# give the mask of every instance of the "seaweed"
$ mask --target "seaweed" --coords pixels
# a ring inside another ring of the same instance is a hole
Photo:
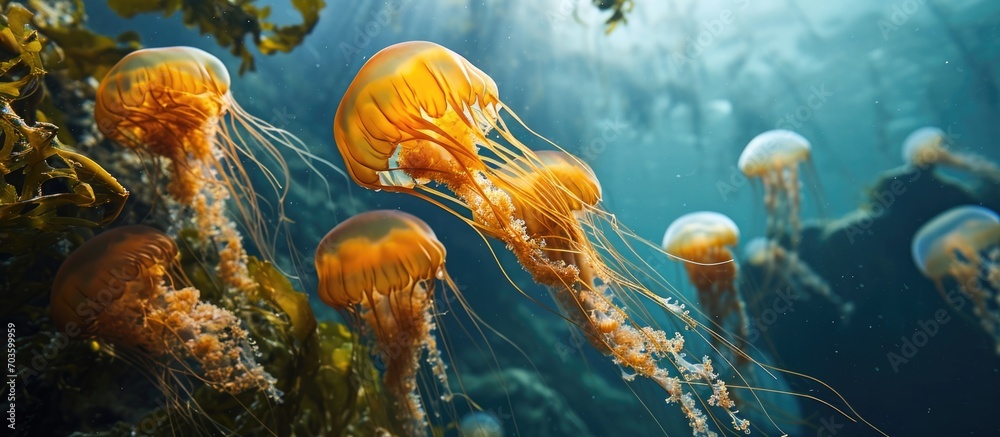
[[[40,54],[43,46],[39,33],[29,27],[33,14],[22,6],[13,3],[4,15],[0,15],[0,243],[0,259],[5,267],[3,300],[5,312],[12,311],[48,289],[42,284],[35,284],[31,278],[51,276],[35,276],[51,268],[42,260],[59,258],[59,253],[53,253],[53,246],[79,228],[91,228],[108,224],[121,212],[129,193],[113,176],[92,160],[63,146],[56,137],[59,127],[41,120],[47,117],[36,109],[45,96],[43,82],[46,73]]]
[[[280,26],[267,20],[270,15],[270,7],[256,7],[253,0],[107,0],[111,9],[126,19],[142,13],[161,12],[165,17],[181,11],[183,22],[190,27],[197,27],[201,34],[213,34],[220,46],[230,49],[232,54],[241,58],[240,75],[255,68],[254,59],[245,42],[248,36],[262,54],[269,55],[279,52],[289,52],[301,43],[317,24],[320,12],[325,5],[324,0],[290,0],[291,4],[301,15],[303,21],[299,24]]]
[[[625,14],[631,11],[634,6],[634,0],[592,0],[593,4],[602,11],[611,10],[612,14],[605,22],[606,27],[605,32],[609,34],[614,31],[619,24],[623,23],[627,23]]]
[[[141,41],[138,33],[131,31],[123,33],[115,38],[93,32],[85,27],[86,13],[83,0],[29,0],[28,7],[36,12],[33,23],[52,49],[43,52],[43,61],[51,71],[65,71],[70,79],[81,80],[90,77],[100,78],[123,57],[132,51],[141,48]]]
[[[19,356],[33,358],[20,371],[19,397],[27,421],[23,429],[66,435],[76,432],[91,435],[378,435],[380,430],[399,431],[393,416],[390,401],[378,382],[380,377],[369,351],[345,325],[333,322],[317,323],[306,294],[296,291],[291,282],[269,263],[250,257],[247,262],[255,289],[239,290],[222,287],[212,267],[219,257],[214,245],[196,230],[183,229],[177,238],[181,269],[170,274],[175,283],[188,282],[203,292],[201,298],[235,313],[254,339],[257,359],[276,380],[276,387],[284,393],[281,402],[276,402],[261,392],[250,391],[235,395],[216,391],[185,368],[192,363],[170,363],[170,358],[148,356],[144,351],[118,347],[101,339],[74,338],[55,330],[42,308],[25,309],[27,322],[18,324],[20,330],[35,332],[18,338]]]

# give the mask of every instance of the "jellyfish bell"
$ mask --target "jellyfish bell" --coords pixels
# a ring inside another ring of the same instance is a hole
[[[101,233],[76,250],[65,260],[54,278],[51,296],[51,315],[58,329],[65,331],[79,329],[82,334],[89,337],[100,336],[135,345],[136,339],[129,330],[119,332],[101,327],[114,323],[107,312],[114,302],[126,294],[150,293],[150,284],[164,278],[179,252],[173,240],[157,229],[143,225],[129,225]]]
[[[442,279],[445,273],[444,266],[446,251],[431,228],[423,220],[402,211],[379,210],[358,214],[346,220],[331,230],[321,241],[316,251],[315,259],[320,282],[319,293],[322,300],[333,308],[344,309],[369,299],[370,295],[377,292],[387,294],[412,284]]]
[[[230,77],[228,71],[218,58],[202,50],[191,47],[170,47],[137,50],[123,57],[105,76],[110,79],[101,82],[97,91],[98,96],[95,108],[95,118],[101,133],[121,144],[135,148],[144,147],[153,154],[175,159],[187,154],[203,160],[211,158],[212,151],[211,138],[215,132],[204,132],[206,126],[211,130],[216,121],[234,102],[230,93]]]
[[[810,163],[811,144],[805,137],[793,131],[778,129],[762,133],[753,138],[744,149],[738,161],[738,167],[748,177],[760,179],[764,189],[764,201],[767,212],[767,237],[776,239],[786,237],[791,241],[793,247],[797,245],[801,226],[800,213],[801,194],[800,163]]]
[[[683,262],[691,280],[698,290],[709,294],[735,292],[732,288],[736,275],[736,267],[730,248],[738,244],[739,230],[736,224],[728,217],[717,212],[703,211],[683,215],[669,225],[664,235],[662,246],[668,255]],[[720,289],[713,291],[713,286]]]
[[[915,263],[924,275],[930,278],[941,278],[948,274],[955,257],[959,255],[967,259],[973,259],[982,251],[998,243],[1000,236],[1000,217],[996,212],[980,206],[961,206],[949,210],[937,216],[920,228],[913,238],[912,253]]]
[[[504,436],[504,429],[499,419],[492,413],[480,411],[468,414],[463,417],[459,424],[459,437],[500,437]]]
[[[498,169],[496,183],[499,188],[508,194],[513,208],[512,214],[515,219],[523,221],[527,235],[532,238],[548,239],[549,243],[558,246],[565,236],[558,235],[566,232],[565,226],[561,226],[559,219],[550,213],[564,206],[578,220],[587,221],[586,211],[596,206],[602,199],[602,188],[600,182],[589,165],[569,153],[555,150],[536,151],[533,156],[519,159]],[[558,181],[558,185],[551,182]]]
[[[926,277],[932,280],[942,297],[951,302],[946,294],[944,286],[946,280],[954,281],[964,297],[972,301],[974,315],[978,317],[983,330],[992,337],[996,345],[996,351],[1000,355],[1000,310],[996,310],[996,302],[1000,300],[1000,216],[994,211],[978,206],[971,205],[955,207],[938,215],[922,226],[914,236],[911,248],[915,264]]]
[[[572,154],[559,150],[541,150],[533,152],[535,156],[541,163],[540,167],[553,174],[554,177],[564,182],[577,199],[588,205],[596,205],[601,199],[603,195],[601,184],[594,171],[588,164]],[[570,208],[579,209],[575,207]]]
[[[476,154],[476,144],[486,144],[484,128],[493,125],[500,107],[497,86],[492,79],[464,58],[438,44],[422,41],[413,41],[392,45],[373,55],[365,64],[349,87],[338,108],[334,121],[334,134],[337,145],[347,164],[347,171],[358,184],[371,189],[384,189],[392,191],[412,191],[414,185],[434,176],[461,174],[471,177],[469,171],[485,167]],[[444,172],[428,176],[427,172]]]
[[[771,253],[769,247],[770,241],[763,237],[756,237],[747,242],[744,248],[744,259],[751,265],[759,267],[763,267],[771,259]]]
[[[720,213],[708,211],[700,211],[683,215],[671,223],[664,235],[662,246],[667,252],[680,258],[698,263],[712,263],[720,261],[732,261],[728,248],[738,244],[740,234],[738,226],[728,217]]]
[[[923,167],[935,164],[941,161],[942,159],[947,160],[947,137],[944,131],[937,127],[927,126],[915,130],[907,136],[903,144],[902,155],[903,161],[915,166]]]
[[[769,173],[791,168],[808,159],[811,153],[811,143],[803,136],[793,131],[778,129],[762,133],[753,138],[744,149],[738,160],[738,168],[746,175],[750,177],[763,177]]]
[[[372,332],[381,358],[387,364],[383,380],[387,389],[394,394],[399,405],[398,418],[404,421],[407,433],[414,435],[424,432],[427,422],[422,399],[418,392],[417,374],[420,368],[421,355],[426,351],[431,370],[444,390],[443,400],[451,401],[445,364],[433,333],[435,312],[433,298],[437,281],[443,281],[453,292],[457,289],[444,267],[446,251],[429,226],[417,217],[400,211],[378,210],[356,215],[334,227],[322,240],[317,248],[315,259],[319,280],[319,295],[325,303],[336,309],[344,309],[354,313],[356,323],[361,323]]]

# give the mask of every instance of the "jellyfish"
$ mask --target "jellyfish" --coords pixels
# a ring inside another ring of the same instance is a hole
[[[713,435],[709,418],[701,409],[691,384],[707,386],[712,393],[704,403],[728,413],[736,430],[749,430],[749,422],[739,416],[725,384],[713,370],[711,358],[692,362],[685,351],[684,336],[641,324],[642,309],[625,307],[625,302],[635,302],[628,292],[643,294],[689,328],[699,326],[682,304],[671,297],[658,296],[621,269],[629,263],[604,236],[604,225],[620,230],[612,215],[596,206],[600,191],[592,172],[569,153],[553,161],[529,149],[511,133],[500,114],[504,112],[528,128],[500,102],[495,81],[460,55],[434,43],[417,41],[397,44],[384,49],[369,59],[350,85],[338,109],[333,124],[334,135],[349,175],[360,185],[370,189],[409,193],[444,208],[483,234],[504,242],[535,281],[547,287],[566,317],[586,333],[589,343],[621,367],[626,380],[639,375],[653,380],[669,394],[668,402],[678,406],[696,435]],[[458,211],[470,211],[471,219]]]
[[[949,296],[945,288],[946,280],[954,283],[962,297],[971,301],[974,315],[979,319],[982,328],[996,343],[996,353],[1000,354],[1000,278],[1000,216],[994,211],[978,206],[959,206],[943,212],[922,226],[915,235],[912,244],[912,255],[917,266],[923,274],[934,282],[936,288],[947,301],[958,308],[958,297]]]
[[[319,278],[319,294],[323,302],[338,310],[347,310],[372,333],[381,359],[385,363],[384,385],[397,398],[399,419],[403,421],[408,435],[419,435],[428,425],[418,390],[417,377],[423,352],[427,352],[426,360],[443,388],[442,400],[450,401],[452,395],[448,386],[446,366],[434,336],[434,294],[437,281],[443,281],[452,291],[457,288],[445,269],[445,248],[428,225],[417,217],[400,211],[378,210],[356,215],[334,227],[322,240],[316,249],[315,262]]]
[[[738,338],[735,342],[740,349],[744,349],[749,327],[745,304],[736,287],[737,267],[730,248],[739,243],[739,228],[728,216],[715,212],[703,211],[683,215],[670,224],[665,233],[662,246],[667,253],[682,260],[689,279],[696,288],[701,306],[707,314],[717,325],[725,330],[727,320],[732,320]],[[738,363],[745,364],[743,356],[737,354],[736,359]],[[717,343],[717,348],[723,347]]]
[[[178,258],[178,248],[172,239],[161,231],[142,225],[129,225],[108,230],[89,240],[66,259],[55,276],[51,293],[51,315],[56,327],[72,336],[80,335],[99,339],[133,350],[141,351],[155,358],[170,357],[185,366],[192,360],[200,366],[197,376],[214,389],[233,394],[255,389],[268,394],[272,399],[280,400],[281,394],[275,387],[276,380],[255,361],[256,347],[238,318],[229,311],[200,300],[200,290],[183,283]],[[163,364],[165,370],[172,369]]]
[[[312,161],[325,161],[310,154],[298,138],[255,117],[241,108],[230,91],[230,76],[222,62],[207,52],[192,47],[168,47],[138,50],[127,55],[108,71],[98,87],[95,106],[95,118],[102,133],[119,144],[166,161],[170,174],[167,190],[173,200],[194,212],[195,226],[220,243],[220,278],[238,288],[249,286],[245,263],[246,252],[235,224],[225,216],[225,202],[232,200],[242,224],[266,259],[274,262],[272,228],[260,210],[261,199],[267,200],[276,210],[279,226],[286,226],[284,201],[289,189],[289,170],[280,149],[291,150],[315,171]],[[242,163],[244,158],[256,164],[272,186],[275,196],[270,199],[254,189],[249,173]],[[279,167],[273,171],[267,166],[274,162]],[[260,151],[267,155],[264,160],[257,157]]]
[[[748,242],[744,249],[744,254],[747,262],[751,265],[761,269],[768,278],[776,277],[781,284],[794,292],[794,296],[801,299],[807,299],[810,294],[820,296],[836,306],[843,321],[849,321],[855,308],[853,303],[845,300],[833,291],[829,284],[807,264],[801,260],[796,252],[787,250],[776,242],[762,237],[757,237]]]
[[[938,164],[962,170],[995,183],[1000,183],[1000,167],[980,156],[969,153],[956,153],[951,151],[948,146],[950,142],[944,131],[936,127],[922,127],[912,132],[905,140],[903,145],[902,156],[905,162],[916,167],[924,168]]]
[[[787,238],[793,247],[797,247],[800,237],[800,187],[799,164],[810,159],[811,147],[809,141],[799,134],[788,130],[779,129],[762,133],[753,138],[744,149],[738,161],[738,167],[748,177],[761,179],[764,190],[764,201],[767,214],[767,237],[773,239]]]
[[[504,429],[498,418],[494,414],[486,412],[474,412],[463,417],[459,424],[459,437],[500,437],[504,436]]]

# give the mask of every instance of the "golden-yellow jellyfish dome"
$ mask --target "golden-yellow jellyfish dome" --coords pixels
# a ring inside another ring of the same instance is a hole
[[[956,207],[942,213],[921,227],[915,235],[912,244],[912,256],[917,266],[926,277],[938,280],[949,274],[954,260],[958,257],[966,259],[976,259],[978,253],[1000,243],[1000,216],[994,211],[978,206],[969,205]]]
[[[596,205],[602,198],[602,187],[591,167],[577,157],[561,151],[546,150],[535,152],[536,156],[555,179],[560,181],[576,198],[588,205]],[[583,206],[571,205],[571,209],[578,210]]]
[[[426,223],[413,215],[399,211],[379,210],[356,215],[336,226],[322,240],[317,249],[315,258],[319,279],[319,295],[324,302],[335,308],[342,308],[362,302],[363,293],[377,292],[383,295],[388,295],[397,290],[410,289],[417,283],[443,277],[446,250]]]
[[[115,333],[100,332],[99,322],[103,311],[114,301],[137,288],[149,288],[163,276],[167,268],[176,258],[178,250],[173,240],[161,231],[145,225],[131,225],[108,230],[91,239],[75,251],[63,262],[54,279],[51,295],[51,313],[57,328],[63,329],[79,327],[84,335],[114,336]]]
[[[667,253],[688,260],[699,262],[718,262],[716,255],[721,248],[735,246],[739,239],[739,230],[736,224],[728,217],[720,213],[708,211],[700,211],[683,215],[674,221],[667,229],[664,236],[662,246]]]
[[[182,151],[202,159],[210,157],[209,141],[192,141],[187,139],[188,134],[205,136],[204,130],[214,125],[216,120],[227,108],[224,98],[230,90],[230,76],[222,62],[214,56],[200,49],[188,47],[169,47],[138,50],[126,56],[112,68],[101,82],[96,95],[95,118],[102,133],[119,143],[132,147],[143,146],[156,155],[177,159]]]
[[[476,153],[475,143],[484,141],[483,133],[496,117],[499,106],[497,86],[491,78],[461,56],[438,44],[422,41],[400,43],[383,49],[366,62],[349,87],[337,110],[333,126],[336,143],[347,165],[348,172],[356,182],[367,188],[407,191],[414,185],[412,170],[444,170],[459,172],[483,166]],[[421,159],[403,170],[398,166],[399,155],[411,148],[418,148]]]
[[[811,151],[811,143],[801,135],[792,131],[779,129],[765,132],[758,135],[750,141],[743,151],[738,161],[738,167],[746,175],[752,177],[759,177],[766,173],[791,167],[800,162],[809,158]]]
[[[946,133],[939,128],[935,127],[922,127],[910,133],[904,141],[902,153],[903,160],[911,165],[922,166],[935,163],[948,153],[946,149]]]
[[[510,168],[501,169],[500,174],[504,176],[504,182],[525,191],[529,192],[552,188],[552,181],[556,181],[572,196],[559,196],[561,201],[565,201],[568,208],[573,211],[578,211],[584,209],[584,205],[595,206],[602,198],[602,186],[590,166],[575,156],[562,151],[552,150],[544,150],[533,153],[538,163],[529,164],[525,158],[519,160]],[[511,196],[515,202],[525,196]]]

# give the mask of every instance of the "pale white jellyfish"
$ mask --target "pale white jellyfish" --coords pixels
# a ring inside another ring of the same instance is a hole
[[[460,437],[502,437],[504,434],[504,429],[498,418],[493,414],[486,412],[474,412],[464,416],[460,422],[459,427],[459,433]]]
[[[957,153],[949,150],[949,140],[945,132],[936,127],[922,127],[911,133],[904,141],[902,155],[904,161],[913,166],[924,168],[938,164],[964,171],[993,182],[1000,183],[1000,167],[980,156],[970,153]]]
[[[996,353],[1000,353],[1000,284],[1000,217],[994,211],[978,206],[959,206],[940,214],[921,227],[914,237],[912,244],[912,255],[917,266],[925,276],[933,281],[937,289],[948,302],[958,309],[964,306],[965,300],[948,295],[944,287],[946,279],[953,281],[964,298],[972,301],[974,314],[979,318],[982,327],[995,341]]]
[[[747,177],[760,179],[764,189],[764,201],[767,212],[767,237],[777,240],[787,236],[793,248],[797,246],[800,236],[800,196],[799,164],[810,159],[811,146],[808,140],[796,132],[778,129],[761,133],[750,141],[743,151],[738,161],[738,167]]]
[[[797,296],[801,298],[808,298],[808,293],[820,296],[837,306],[843,320],[848,321],[854,310],[854,304],[844,300],[832,290],[829,284],[798,257],[797,253],[786,250],[775,241],[759,237],[752,240],[745,246],[744,251],[745,258],[748,263],[763,270],[768,277],[775,277],[783,284],[795,291]]]

